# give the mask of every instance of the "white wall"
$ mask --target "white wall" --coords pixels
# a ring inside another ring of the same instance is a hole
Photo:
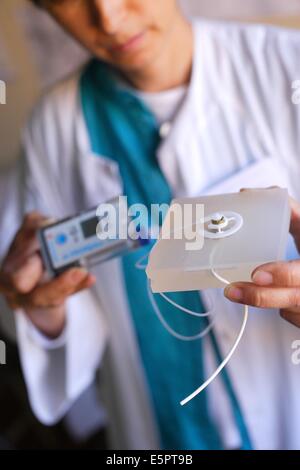
[[[300,4],[299,0],[180,0],[187,12],[204,16],[227,18],[236,17],[252,17],[282,15],[291,15],[295,13],[300,14]]]
[[[14,14],[14,10],[21,1],[15,0],[1,0],[0,5],[0,37],[1,43],[5,41],[4,45],[9,65],[12,73],[11,80],[7,86],[7,105],[0,105],[0,165],[8,161],[14,159],[18,151],[18,140],[19,130],[24,120],[28,110],[36,96],[39,83],[38,77],[35,71],[30,52],[25,43],[23,34],[16,22]],[[1,69],[0,71],[0,80],[1,78]]]

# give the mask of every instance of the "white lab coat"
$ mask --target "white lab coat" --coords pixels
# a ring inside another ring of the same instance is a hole
[[[238,191],[242,187],[279,185],[288,187],[291,194],[300,201],[300,108],[291,102],[292,81],[300,78],[300,32],[266,27],[204,21],[194,21],[196,43],[192,81],[189,92],[168,136],[160,146],[157,156],[161,168],[176,197]],[[54,342],[48,342],[39,335],[21,312],[16,312],[15,317],[22,365],[32,407],[37,417],[48,425],[62,417],[77,397],[94,380],[96,369],[100,370],[99,390],[109,416],[110,444],[114,449],[137,449],[158,448],[158,436],[124,288],[119,259],[95,268],[98,280],[95,287],[70,298],[67,303],[67,327],[63,336]],[[20,168],[25,168],[26,191],[19,191],[20,205],[15,197],[6,202],[8,212],[10,205],[22,207],[16,214],[35,208],[50,216],[61,217],[96,205],[123,192],[117,163],[92,154],[78,96],[78,75],[58,85],[39,102],[24,133],[26,157]],[[295,449],[300,447],[299,425],[300,421],[300,369],[291,362],[291,343],[300,337],[300,331],[281,319],[275,310],[251,309],[249,322],[244,338],[228,367],[255,449]],[[242,306],[227,301],[220,290],[210,290],[218,316],[215,331],[221,349],[225,355],[233,343],[242,321]],[[239,438],[221,382],[218,378],[209,388],[209,406],[228,448],[239,446]],[[207,374],[214,365],[210,344],[206,344]],[[20,222],[15,216],[15,227]],[[204,301],[209,302],[204,291]]]

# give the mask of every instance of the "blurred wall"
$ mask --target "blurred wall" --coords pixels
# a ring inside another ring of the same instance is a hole
[[[189,13],[211,17],[224,18],[232,18],[239,17],[244,18],[253,17],[286,16],[298,14],[300,17],[300,4],[299,0],[180,0],[185,10]]]
[[[16,159],[18,155],[20,131],[33,104],[39,95],[44,85],[48,85],[68,73],[72,68],[73,62],[67,59],[70,50],[78,55],[80,48],[75,45],[47,15],[34,7],[26,0],[0,0],[0,79],[7,81],[7,105],[0,105],[0,169]],[[46,80],[51,74],[52,82]]]
[[[60,78],[74,68],[85,56],[79,47],[75,46],[46,15],[30,6],[26,0],[0,0],[0,81],[5,71],[1,66],[1,49],[4,51],[10,71],[7,89],[7,105],[0,105],[0,169],[8,163],[14,161],[19,152],[19,138],[20,130],[32,105],[43,87]],[[300,0],[180,0],[186,13],[210,17],[227,18],[263,18],[266,22],[271,17],[276,17],[275,22],[296,25],[300,25]],[[281,18],[289,16],[286,20]]]
[[[19,145],[18,141],[20,127],[21,127],[28,111],[35,99],[39,89],[39,79],[35,69],[31,54],[24,37],[23,31],[16,21],[15,12],[18,6],[24,2],[21,0],[1,0],[0,5],[0,47],[5,51],[4,64],[4,75],[6,75],[6,67],[9,67],[9,73],[7,87],[7,105],[0,105],[0,165],[4,165],[7,162],[14,159],[18,152]],[[0,80],[1,78],[1,68],[0,70]]]

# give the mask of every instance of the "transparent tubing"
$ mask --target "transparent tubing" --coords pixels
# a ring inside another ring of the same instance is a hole
[[[204,390],[215,379],[228,363],[236,350],[244,334],[248,319],[249,308],[246,304],[244,307],[244,315],[242,324],[236,339],[231,349],[227,355],[211,376],[200,386],[193,392],[180,402],[180,406],[184,406]],[[185,336],[178,333],[170,327],[162,315],[155,300],[150,286],[150,282],[148,282],[148,294],[155,313],[165,329],[173,336],[182,341],[194,341],[204,337],[211,331],[215,322],[216,315],[206,329],[193,336]],[[212,309],[205,313],[198,313],[185,308],[173,301],[164,294],[160,293],[161,296],[172,305],[185,313],[198,317],[211,316],[214,310]],[[229,285],[229,281],[216,272],[213,266],[213,260],[217,247],[217,242],[210,256],[210,269],[213,276],[224,284]],[[142,257],[136,264],[136,269],[144,269],[147,267],[140,263],[149,256],[148,254]]]
[[[188,396],[180,402],[181,406],[185,405],[199,394],[215,379],[228,363],[236,350],[244,334],[248,319],[249,308],[246,304],[244,307],[244,315],[242,324],[240,330],[234,343],[231,349],[227,355],[215,371],[204,383]],[[212,275],[226,285],[230,285],[229,281],[217,273],[213,267],[213,260],[217,247],[217,243],[212,251],[210,258],[210,268]]]
[[[233,346],[228,354],[212,375],[198,388],[192,393],[179,403],[183,406],[193,399],[205,389],[218,375],[228,363],[233,355],[239,344],[241,340],[245,330],[248,318],[248,307],[246,304],[244,307],[244,316],[242,325],[235,342]]]
[[[211,331],[215,322],[215,316],[208,326],[203,330],[195,335],[191,336],[186,336],[181,334],[177,332],[172,328],[170,326],[163,317],[153,295],[152,290],[151,292],[150,282],[148,282],[148,294],[155,313],[162,324],[167,331],[173,336],[178,339],[182,341],[194,341],[204,337]],[[181,306],[172,301],[172,305],[188,314],[198,316],[208,316],[212,314],[212,310],[204,314],[200,314],[196,312],[188,311]],[[170,298],[164,297],[165,298],[170,302]]]
[[[148,291],[148,295],[154,311],[164,328],[173,336],[178,339],[182,341],[193,341],[205,337],[213,327],[215,320],[215,315],[211,322],[205,329],[198,333],[194,335],[190,336],[186,336],[179,333],[174,330],[167,322],[163,317],[155,299],[150,286],[150,282],[148,281],[147,289]],[[178,304],[166,295],[162,293],[158,294],[165,300],[169,303],[176,308],[189,315],[196,317],[207,317],[213,315],[214,311],[212,303],[210,298],[211,309],[207,312],[196,312],[188,309]],[[135,265],[137,269],[142,270],[146,269],[146,265],[142,264],[144,260],[148,257],[148,253],[139,259]]]

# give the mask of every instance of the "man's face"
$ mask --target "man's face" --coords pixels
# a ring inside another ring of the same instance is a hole
[[[63,27],[68,32],[97,57],[125,71],[141,70],[157,58],[168,42],[168,37],[171,33],[178,12],[176,0],[42,0],[42,4]]]

